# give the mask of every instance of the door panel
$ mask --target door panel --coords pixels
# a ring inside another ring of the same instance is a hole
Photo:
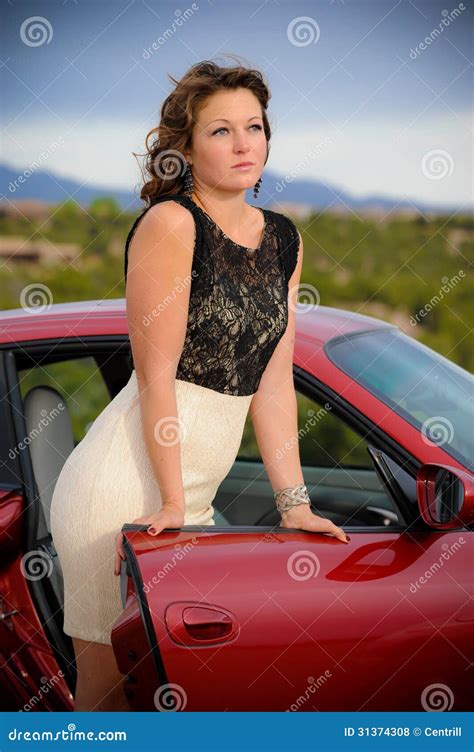
[[[217,531],[191,526],[161,533],[155,540],[138,525],[124,525],[129,578],[126,610],[115,626],[111,637],[120,670],[126,675],[130,701],[136,710],[245,711],[316,711],[395,711],[424,710],[422,699],[432,684],[444,684],[453,710],[467,710],[467,668],[473,652],[467,636],[474,617],[469,602],[470,533],[409,533],[352,529],[348,546],[326,535],[270,528],[240,528]],[[451,554],[422,585],[419,580],[447,550]]]

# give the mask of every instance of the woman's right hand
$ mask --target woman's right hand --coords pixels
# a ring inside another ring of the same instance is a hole
[[[184,522],[184,508],[179,505],[164,505],[158,512],[139,518],[133,520],[131,524],[149,525],[147,531],[150,535],[157,536],[164,528],[179,528],[183,526]],[[125,553],[123,549],[123,534],[121,531],[117,534],[116,541],[116,550],[114,566],[114,574],[119,576],[121,567],[121,559],[125,561]]]

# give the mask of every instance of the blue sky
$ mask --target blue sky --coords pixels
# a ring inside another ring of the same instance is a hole
[[[169,2],[113,0],[97,3],[80,0],[33,2],[14,0],[4,6],[2,41],[2,160],[21,171],[43,154],[42,168],[88,183],[134,189],[141,177],[133,152],[143,152],[145,135],[157,122],[161,103],[172,88],[166,73],[178,78],[197,60],[210,59],[230,65],[220,54],[233,52],[264,73],[272,93],[268,114],[274,131],[268,166],[281,177],[298,167],[298,176],[323,180],[361,196],[373,193],[455,205],[469,202],[471,174],[472,82],[472,3],[431,0],[322,0],[318,2],[198,0],[177,5]],[[28,36],[28,18],[40,15],[43,37]]]

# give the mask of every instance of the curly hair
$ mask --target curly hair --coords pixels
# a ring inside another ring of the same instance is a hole
[[[202,61],[193,65],[179,81],[168,74],[169,79],[175,84],[174,90],[167,96],[162,105],[159,125],[148,132],[145,141],[146,148],[143,179],[140,197],[147,205],[151,205],[159,197],[183,193],[183,180],[186,167],[185,152],[191,147],[193,126],[196,122],[199,110],[210,95],[221,90],[230,90],[240,88],[247,88],[255,95],[261,105],[264,132],[267,140],[267,155],[265,164],[268,158],[271,130],[266,112],[271,95],[268,87],[261,72],[241,64],[237,57],[238,65],[231,67],[222,67],[211,61]]]

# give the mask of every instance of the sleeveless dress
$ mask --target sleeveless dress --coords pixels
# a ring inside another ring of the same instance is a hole
[[[175,378],[181,462],[185,507],[184,525],[214,525],[212,503],[219,486],[233,465],[239,450],[249,406],[266,366],[288,323],[288,283],[297,262],[299,240],[295,224],[283,214],[262,208],[265,224],[259,247],[255,249],[246,248],[232,241],[201,207],[190,198],[180,194],[157,199],[177,201],[192,212],[195,222],[195,240],[186,335]],[[84,640],[111,645],[111,629],[122,611],[119,577],[114,574],[115,539],[123,524],[161,509],[161,496],[142,433],[138,386],[131,356],[132,371],[128,382],[96,418],[85,435],[66,459],[56,483],[51,504],[51,533],[62,569],[64,581],[64,633]],[[141,213],[132,226],[125,245],[125,280],[127,273],[129,245],[138,223],[153,204]]]

